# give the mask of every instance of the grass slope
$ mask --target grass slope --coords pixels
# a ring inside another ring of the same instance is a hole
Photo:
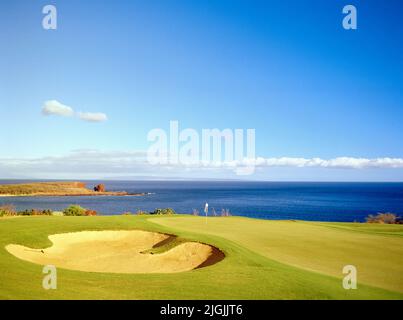
[[[357,267],[359,282],[403,293],[403,225],[391,225],[348,223],[322,223],[299,221],[279,221],[250,219],[241,217],[217,218],[206,219],[200,217],[198,224],[190,217],[181,217],[177,219],[162,218],[154,222],[188,231],[216,235],[235,242],[269,258],[294,266],[342,278],[342,268],[346,265],[353,265]]]
[[[270,254],[278,246],[277,251],[292,252],[287,241],[287,236],[297,231],[290,221],[288,230],[284,224],[282,237],[259,238],[259,235],[271,235],[278,227],[277,222],[238,218],[212,218],[205,222],[205,218],[186,216],[162,217],[136,216],[115,216],[113,217],[31,217],[0,219],[0,299],[7,299],[403,299],[402,289],[400,285],[394,290],[385,285],[371,286],[361,283],[359,266],[359,288],[355,290],[343,290],[339,276],[328,275],[325,271],[314,272],[306,269],[304,255],[300,255],[301,265],[294,261],[294,266]],[[51,245],[47,235],[59,233],[88,230],[126,230],[138,229],[176,234],[179,238],[200,241],[214,245],[224,251],[227,256],[224,260],[212,266],[183,273],[171,274],[120,274],[92,273],[58,269],[58,289],[46,291],[42,287],[43,274],[41,266],[20,260],[11,255],[4,249],[5,245],[12,243],[39,248]],[[355,235],[367,235],[369,241],[378,241],[382,239],[396,239],[402,248],[402,238],[397,236],[384,236],[341,230],[326,226],[297,222],[294,226],[313,227],[318,238],[327,234],[341,232],[346,236],[351,235],[354,243]],[[395,251],[388,251],[384,265],[395,265],[396,261]],[[317,252],[312,235],[306,241],[305,246]],[[352,246],[349,250],[358,256],[362,254],[361,248]],[[366,257],[367,261],[373,263],[379,258],[374,254],[372,258]],[[316,256],[319,265],[320,260],[327,259],[326,256]],[[323,247],[323,252],[334,249]],[[246,231],[260,225],[259,229]],[[266,241],[277,240],[274,244]],[[326,239],[327,243],[332,243],[331,239]]]

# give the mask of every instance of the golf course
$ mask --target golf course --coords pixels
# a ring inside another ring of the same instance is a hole
[[[52,216],[8,217],[0,218],[0,299],[399,299],[403,299],[403,225],[260,220],[241,217],[207,217],[184,215],[122,215],[118,216]],[[57,289],[45,290],[42,285],[44,264],[54,264],[57,268]],[[357,289],[345,290],[342,285],[343,269],[348,264],[357,268]]]

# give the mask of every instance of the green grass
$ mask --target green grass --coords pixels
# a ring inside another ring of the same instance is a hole
[[[259,220],[237,217],[208,219],[207,225],[202,217],[198,224],[185,216],[175,220],[161,219],[155,222],[168,226],[178,227],[188,231],[206,233],[226,238],[274,260],[306,269],[341,278],[343,266],[351,264],[357,267],[359,274],[359,280],[363,283],[403,293],[403,240],[401,236],[403,229],[403,225],[383,225],[348,223],[317,223],[298,221],[281,221]]]
[[[170,217],[131,216],[87,217],[29,217],[0,219],[0,299],[7,299],[403,299],[402,270],[403,245],[402,226],[378,226],[361,229],[353,224],[343,224],[256,220],[236,217],[208,218],[178,215]],[[137,229],[163,232],[180,236],[175,242],[179,243],[183,238],[212,244],[224,251],[226,258],[217,264],[188,272],[173,274],[120,274],[92,273],[58,269],[58,289],[46,291],[42,287],[42,266],[19,260],[4,249],[5,245],[12,243],[38,248],[50,246],[49,234],[86,230],[122,230]],[[356,264],[358,269],[358,290],[344,290],[342,286],[342,268],[343,264]]]

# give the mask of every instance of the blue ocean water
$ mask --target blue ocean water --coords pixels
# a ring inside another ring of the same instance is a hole
[[[108,190],[115,191],[127,191],[131,193],[138,193],[147,192],[152,194],[138,197],[114,197],[110,196],[86,197],[24,197],[0,198],[0,204],[13,204],[19,210],[35,208],[61,210],[71,204],[78,204],[90,209],[97,210],[100,214],[114,215],[129,211],[134,213],[138,210],[152,211],[156,208],[172,208],[179,213],[191,213],[194,208],[202,214],[205,202],[209,203],[210,211],[213,207],[220,214],[222,209],[230,209],[230,214],[265,219],[287,219],[321,221],[365,221],[366,216],[380,212],[392,212],[403,216],[403,183],[342,183],[308,182],[250,182],[226,181],[86,181],[89,188],[100,182],[105,183]],[[12,181],[0,180],[0,184],[5,183],[18,183],[23,181]]]

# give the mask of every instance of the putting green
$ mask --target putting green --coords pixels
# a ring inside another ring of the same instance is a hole
[[[373,225],[352,223],[348,224],[330,223],[318,223],[298,221],[280,221],[248,219],[237,217],[208,219],[200,218],[198,223],[185,217],[177,219],[163,218],[150,221],[171,227],[179,228],[187,231],[198,232],[220,236],[235,242],[269,258],[291,265],[341,278],[343,277],[342,270],[345,265],[354,265],[357,269],[359,282],[403,293],[403,225]]]
[[[188,216],[156,217],[144,216],[73,217],[24,217],[16,219],[0,219],[0,299],[7,299],[403,299],[402,286],[403,226],[391,226],[381,225],[317,223],[282,221],[267,221],[233,217],[208,218]],[[106,230],[137,230],[178,235],[177,239],[154,249],[154,255],[166,252],[187,242],[199,242],[217,247],[225,253],[225,259],[212,265],[185,272],[136,274],[88,272],[69,270],[62,267],[57,268],[57,290],[45,290],[42,286],[44,275],[42,265],[19,259],[6,250],[6,245],[13,244],[35,249],[51,247],[50,235],[87,231],[101,231]],[[345,290],[342,286],[342,268],[343,264],[356,264],[358,271],[358,290]]]

